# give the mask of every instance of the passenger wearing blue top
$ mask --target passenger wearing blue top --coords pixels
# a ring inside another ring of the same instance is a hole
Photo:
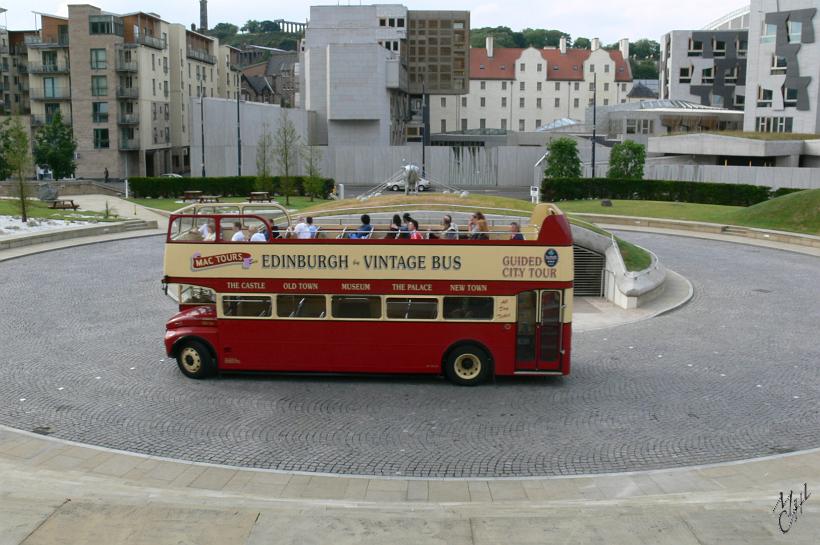
[[[520,230],[520,225],[516,222],[511,222],[510,227],[511,233],[510,240],[525,240],[523,235]]]
[[[369,237],[374,227],[370,223],[370,218],[368,214],[362,214],[361,219],[362,224],[355,232],[350,235],[350,238],[355,239],[365,239]]]

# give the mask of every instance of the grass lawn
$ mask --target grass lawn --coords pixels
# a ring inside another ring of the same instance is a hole
[[[77,211],[69,210],[54,210],[49,208],[47,204],[37,200],[32,200],[28,202],[28,217],[36,219],[49,219],[71,221],[119,221],[119,218],[111,217],[107,219],[104,217],[104,213],[79,209]],[[0,215],[13,216],[21,215],[14,200],[2,198],[0,201]]]
[[[181,199],[161,198],[156,199],[138,198],[131,198],[130,201],[143,206],[172,212],[192,203],[189,202],[183,203]],[[335,201],[317,200],[311,202],[309,197],[296,196],[290,198],[290,203],[286,208],[300,210],[309,206]],[[220,200],[224,203],[228,203],[247,202],[247,199],[243,197],[225,197]],[[276,201],[285,206],[284,198],[280,197]]]

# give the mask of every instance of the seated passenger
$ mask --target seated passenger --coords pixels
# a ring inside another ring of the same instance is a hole
[[[206,233],[203,239],[204,241],[211,242],[215,241],[216,237],[215,228],[212,223],[205,224],[205,229]]]
[[[259,226],[256,231],[251,237],[249,241],[252,242],[267,242],[265,234],[265,226]]]
[[[421,240],[425,238],[418,229],[419,225],[417,221],[413,219],[411,219],[408,225],[409,227],[409,238],[412,240]]]
[[[410,238],[410,233],[409,226],[412,219],[411,214],[407,212],[402,215],[403,225],[400,226],[399,234],[397,238],[404,239]]]
[[[368,214],[363,214],[360,219],[361,219],[362,225],[353,233],[350,236],[351,239],[364,239],[369,238],[370,234],[372,233],[373,227],[370,223],[370,218]]]
[[[489,239],[489,229],[488,224],[482,212],[475,212],[470,221],[470,238],[474,240],[485,240]]]
[[[394,214],[389,229],[389,231],[384,238],[389,239],[393,239],[397,238],[402,226],[402,222],[401,218],[398,214]]]
[[[281,238],[281,234],[279,229],[277,225],[272,225],[272,229],[271,238],[273,239],[277,239]]]
[[[308,227],[309,235],[311,236],[307,237],[313,239],[317,238],[319,227],[313,224],[313,218],[309,216],[306,219],[306,223]]]
[[[458,231],[456,227],[453,223],[451,215],[444,215],[441,222],[442,228],[438,236],[442,239],[447,240],[454,240],[458,239]]]
[[[511,233],[510,240],[524,240],[524,237],[520,229],[520,225],[516,222],[512,222],[510,225],[510,229]]]
[[[302,239],[306,239],[311,238],[310,233],[309,227],[304,217],[299,217],[297,223],[294,227],[293,231],[295,238]]]
[[[238,222],[234,222],[234,226],[235,232],[231,239],[232,242],[246,242],[247,240],[245,233],[243,232],[241,223],[237,221]]]

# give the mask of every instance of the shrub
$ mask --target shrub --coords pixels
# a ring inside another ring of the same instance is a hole
[[[644,145],[628,140],[614,145],[611,152],[607,177],[615,179],[643,179],[644,167],[646,153]]]
[[[545,171],[545,176],[551,178],[580,178],[581,174],[581,163],[577,146],[577,142],[573,138],[562,137],[551,141],[548,146],[549,152],[547,159],[547,165]]]
[[[749,206],[785,193],[772,192],[770,187],[744,184],[735,184],[654,180],[617,179],[610,178],[580,179],[545,179],[542,183],[542,199],[550,201],[596,199],[625,199],[688,202],[693,203],[744,206]]]
[[[206,195],[234,196],[246,197],[251,191],[269,191],[272,195],[282,194],[281,177],[276,176],[260,178],[252,176],[230,176],[224,177],[189,178],[135,177],[129,179],[130,191],[134,197],[142,198],[146,197],[155,198],[179,198],[187,191],[201,191]],[[304,177],[292,177],[292,188],[291,195],[306,195]],[[319,197],[326,198],[331,191],[335,183],[333,179],[322,178],[323,189]]]

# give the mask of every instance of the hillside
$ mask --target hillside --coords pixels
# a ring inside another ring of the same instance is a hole
[[[794,231],[820,235],[820,189],[814,189],[789,194],[736,211],[726,218],[727,222],[738,225],[788,231]]]

